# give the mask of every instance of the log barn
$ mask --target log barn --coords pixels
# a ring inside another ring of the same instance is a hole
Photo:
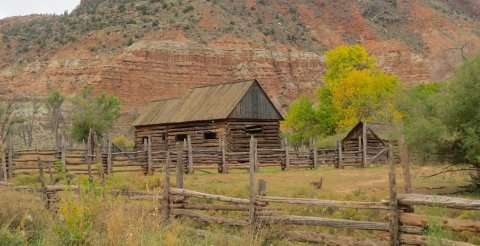
[[[183,143],[188,139],[194,149],[218,147],[223,143],[228,152],[243,152],[249,150],[249,140],[252,135],[257,139],[258,148],[267,149],[277,149],[281,147],[281,142],[279,134],[279,122],[283,120],[283,116],[271,101],[257,80],[249,80],[247,81],[233,82],[206,86],[196,87],[183,97],[156,101],[149,103],[134,122],[135,132],[135,148],[139,150],[145,147],[149,139],[151,139],[153,149],[159,150],[168,148],[173,149],[178,142]]]
[[[361,121],[356,125],[352,129],[342,141],[342,151],[347,152],[359,152],[362,156],[366,156],[363,161],[363,165],[365,165],[386,160],[388,153],[388,143],[394,142],[392,135],[394,129],[392,125],[388,124],[373,122],[363,122]]]

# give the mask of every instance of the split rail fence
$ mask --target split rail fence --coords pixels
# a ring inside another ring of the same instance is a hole
[[[152,193],[117,191],[109,191],[114,195],[126,195],[135,199],[159,200],[163,223],[168,223],[173,218],[184,217],[205,222],[237,227],[248,227],[253,241],[259,230],[275,225],[278,232],[274,236],[297,241],[320,243],[328,245],[427,245],[430,241],[424,234],[431,221],[436,219],[441,227],[455,231],[469,231],[475,233],[480,233],[480,221],[471,219],[433,218],[426,215],[414,212],[416,206],[432,206],[438,208],[444,208],[480,211],[480,200],[474,200],[461,198],[415,194],[397,194],[397,185],[392,150],[388,151],[389,177],[389,195],[388,199],[375,202],[365,202],[267,196],[267,181],[255,179],[255,170],[258,165],[258,150],[254,148],[256,140],[252,139],[250,143],[249,161],[248,165],[249,175],[249,192],[248,198],[240,198],[189,190],[184,187],[184,167],[181,160],[172,165],[175,159],[171,152],[167,151],[161,167],[164,175],[162,195]],[[297,215],[289,214],[288,206],[303,206],[358,209],[363,210],[378,210],[383,211],[387,215],[383,221],[366,221]],[[58,202],[57,193],[62,191],[79,189],[75,186],[46,185],[43,166],[39,166],[41,188],[20,187],[0,182],[0,185],[8,186],[15,189],[33,191],[41,191],[45,193],[45,200],[48,208],[55,209],[55,203]],[[364,239],[307,231],[306,227],[319,227],[358,230],[376,231],[375,239]],[[443,245],[471,245],[467,243],[457,242],[444,239],[436,239]],[[175,186],[171,186],[170,174],[175,173]]]
[[[4,181],[19,173],[38,172],[38,160],[42,162],[47,171],[55,172],[61,169],[69,173],[99,175],[123,172],[140,172],[149,175],[162,170],[161,163],[165,162],[167,150],[152,149],[150,140],[144,149],[135,151],[122,151],[109,141],[104,141],[103,145],[99,144],[101,139],[92,134],[87,144],[87,148],[81,149],[71,149],[62,144],[60,150],[43,150],[39,149],[19,150],[9,147],[0,164],[0,178]],[[299,168],[307,168],[314,169],[321,165],[330,165],[340,168],[347,166],[353,166],[364,167],[366,163],[361,150],[344,152],[340,144],[334,149],[301,148],[297,150],[290,148],[286,142],[282,149],[259,149],[254,145],[257,168],[272,166],[280,167],[284,170]],[[172,169],[177,161],[182,161],[184,173],[192,173],[196,170],[202,170],[215,169],[222,173],[226,173],[230,170],[237,169],[249,169],[249,152],[227,152],[225,146],[220,139],[220,147],[204,148],[193,148],[189,141],[177,144],[177,148],[169,151],[172,156]]]

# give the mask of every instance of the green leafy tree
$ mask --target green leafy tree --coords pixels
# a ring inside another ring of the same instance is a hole
[[[473,173],[473,181],[475,185],[480,186],[480,53],[474,57],[466,61],[461,67],[457,69],[452,77],[448,80],[440,84],[438,88],[433,88],[434,93],[426,92],[431,89],[424,88],[420,92],[416,92],[418,97],[422,98],[427,93],[426,97],[423,100],[425,105],[416,105],[423,109],[412,113],[411,119],[407,121],[408,125],[405,130],[411,146],[425,146],[419,149],[425,155],[435,155],[442,159],[463,167],[470,166],[465,169],[477,170]]]
[[[103,134],[113,127],[115,122],[121,115],[121,102],[117,97],[103,93],[97,96],[93,95],[93,86],[86,86],[73,100],[75,108],[72,114],[72,124],[71,133],[72,137],[78,141],[87,140],[90,130],[91,129],[99,134]]]
[[[302,96],[293,102],[282,126],[288,131],[288,138],[291,144],[298,146],[304,140],[308,140],[308,138],[315,134],[316,129],[314,128],[319,124],[316,113],[314,112],[313,101],[309,98],[305,96]]]
[[[66,96],[62,94],[58,91],[53,91],[55,92],[50,93],[47,99],[46,103],[46,107],[50,115],[53,125],[53,129],[55,136],[56,146],[58,150],[60,146],[59,132],[60,124],[62,120],[63,116],[62,107],[66,99]]]

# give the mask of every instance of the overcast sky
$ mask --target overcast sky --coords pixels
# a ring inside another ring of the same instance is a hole
[[[70,12],[79,4],[80,0],[0,0],[0,19],[7,17],[13,16],[35,14],[55,14],[62,14],[66,9]]]

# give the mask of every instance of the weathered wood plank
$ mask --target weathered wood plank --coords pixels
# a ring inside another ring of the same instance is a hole
[[[247,199],[237,198],[211,194],[199,192],[185,189],[170,188],[170,194],[176,195],[180,195],[188,197],[194,197],[207,199],[220,201],[240,204],[244,204],[248,205],[249,203],[249,199]],[[256,205],[265,205],[265,203],[259,203]]]
[[[283,216],[258,216],[257,219],[263,221],[267,223],[280,223],[286,225],[286,224],[303,225],[317,226],[339,228],[348,229],[371,230],[383,231],[388,232],[389,230],[389,224],[380,222],[361,221],[338,219],[325,218],[306,216],[301,216],[285,215]],[[401,226],[399,230],[406,233],[423,235],[423,229],[418,227],[408,226]]]
[[[329,207],[341,207],[363,209],[377,209],[388,210],[389,208],[388,206],[380,202],[360,202],[348,201],[326,200],[317,199],[299,198],[286,198],[282,197],[262,196],[258,196],[256,201],[266,202],[283,203],[292,204],[307,205],[311,205]]]
[[[416,194],[412,193],[410,194],[399,194],[397,198],[398,198],[398,203],[402,205],[418,205],[435,206],[439,206],[449,208],[469,210],[480,210],[480,200],[475,200],[463,198],[452,197],[431,195]]]
[[[457,231],[469,231],[473,232],[480,233],[480,221],[476,220],[460,219],[454,219],[443,217],[430,217],[426,215],[422,214],[406,213],[399,213],[399,220],[401,224],[408,225],[416,226],[425,227],[432,221],[436,221],[442,228],[449,229]]]
[[[239,226],[241,227],[246,226],[249,224],[245,221],[236,219],[232,219],[216,217],[211,216],[192,211],[185,209],[172,209],[171,212],[172,215],[180,216],[184,216],[199,220],[206,221],[204,222],[214,223],[233,226]]]

